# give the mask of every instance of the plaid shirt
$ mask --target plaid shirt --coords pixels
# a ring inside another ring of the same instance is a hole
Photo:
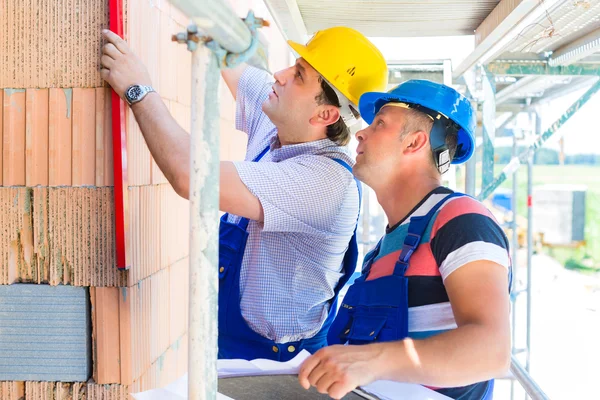
[[[240,79],[237,92],[236,128],[249,134],[245,161],[234,163],[242,181],[261,202],[264,212],[264,222],[250,221],[248,228],[249,235],[240,273],[241,312],[248,325],[259,334],[278,343],[284,343],[312,337],[319,331],[328,314],[329,300],[333,297],[336,284],[342,275],[342,261],[355,227],[359,210],[358,189],[351,173],[332,159],[340,159],[352,166],[354,162],[348,149],[326,139],[294,145],[280,146],[276,128],[261,109],[271,90],[272,81],[268,73],[248,66]],[[268,145],[271,150],[258,162],[252,162]],[[230,216],[230,222],[239,221],[239,217]]]

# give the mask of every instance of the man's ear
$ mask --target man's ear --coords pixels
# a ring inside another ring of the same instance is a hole
[[[411,133],[407,135],[404,140],[404,149],[403,151],[405,155],[413,154],[419,152],[425,148],[428,152],[430,148],[429,141],[429,135],[424,131],[420,130]]]
[[[331,105],[321,105],[317,107],[314,115],[311,117],[310,121],[311,125],[325,127],[333,124],[337,122],[340,118],[340,111],[338,107]]]

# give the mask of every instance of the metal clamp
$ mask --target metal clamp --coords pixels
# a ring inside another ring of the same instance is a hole
[[[198,36],[198,29],[196,25],[192,24],[187,27],[187,31],[178,33],[172,36],[171,40],[178,43],[183,44],[187,44],[188,51],[194,52],[197,48],[197,44],[202,41],[206,42],[207,38],[203,36]]]
[[[269,26],[269,22],[261,18],[257,18],[251,9],[243,20],[251,34],[251,42],[249,48],[240,53],[235,53],[229,52],[221,46],[218,42],[207,36],[199,36],[197,25],[189,25],[186,32],[182,32],[172,36],[172,40],[182,44],[186,43],[189,51],[196,51],[198,43],[203,42],[217,57],[220,68],[233,68],[249,60],[254,54],[259,46],[258,29],[264,26]]]
[[[269,22],[261,18],[257,18],[251,9],[243,20],[250,31],[251,35],[251,42],[249,48],[240,53],[231,53],[222,48],[216,41],[212,40],[206,42],[206,46],[212,50],[217,55],[219,62],[219,66],[222,68],[233,68],[249,60],[254,54],[259,45],[258,32],[258,28],[265,26],[269,26]]]

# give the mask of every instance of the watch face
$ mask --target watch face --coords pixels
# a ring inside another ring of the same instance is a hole
[[[133,102],[139,99],[142,94],[142,90],[139,85],[133,85],[127,90],[126,95],[130,102]]]

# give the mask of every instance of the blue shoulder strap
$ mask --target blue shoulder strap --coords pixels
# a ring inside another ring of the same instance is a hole
[[[249,222],[249,219],[245,218],[241,218],[239,222],[238,221],[238,226],[243,229],[246,230]],[[260,154],[251,161],[253,162],[257,162],[269,151],[270,147],[270,145],[268,145]]]
[[[360,181],[355,177],[354,178],[357,185],[359,199],[359,203],[357,219],[352,238],[350,240],[349,246],[344,257],[344,264],[348,264],[346,261],[350,259],[353,255],[348,253],[354,253],[354,256],[358,257],[358,251],[356,234],[362,201],[362,186]],[[336,294],[340,291],[349,280],[356,269],[356,264],[353,268],[349,266],[344,265],[345,270],[343,275],[338,282],[335,289]],[[331,159],[346,168],[352,174],[352,167],[341,159]],[[351,272],[346,268],[352,268]]]
[[[269,151],[270,147],[270,145],[268,145],[254,160],[253,158],[253,162],[257,162]]]
[[[435,214],[444,203],[451,198],[465,196],[461,193],[451,193],[433,206],[427,214],[423,216],[416,216],[411,217],[407,235],[405,238],[401,252],[399,257],[395,264],[394,275],[403,277],[408,267],[409,259],[419,245],[422,237],[429,223]]]

